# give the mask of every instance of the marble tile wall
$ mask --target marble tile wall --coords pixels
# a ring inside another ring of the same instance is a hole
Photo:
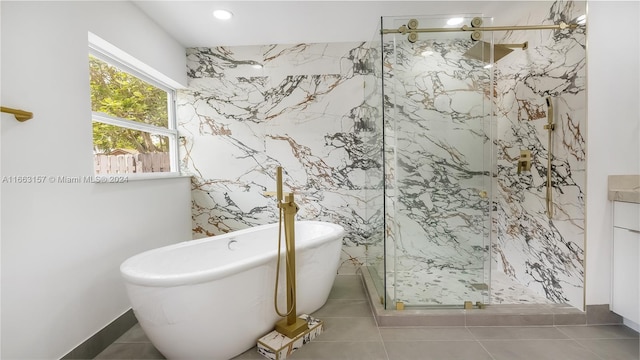
[[[365,45],[368,49],[367,54],[370,72],[365,77],[365,95],[362,107],[368,109],[368,121],[370,130],[365,134],[365,146],[367,150],[367,156],[375,161],[376,166],[369,167],[365,173],[366,201],[367,212],[369,213],[368,219],[369,237],[364,261],[374,280],[380,294],[384,294],[385,264],[385,256],[392,259],[392,254],[387,253],[392,247],[384,248],[384,237],[386,232],[388,238],[391,234],[384,229],[384,220],[388,215],[384,197],[385,177],[383,171],[384,156],[383,151],[384,147],[383,140],[383,104],[382,81],[383,68],[379,31],[379,27],[375,33],[374,39]],[[387,188],[387,192],[392,190]]]
[[[177,116],[181,138],[181,169],[192,176],[193,230],[195,239],[277,221],[277,210],[274,199],[263,195],[265,191],[275,190],[275,170],[278,165],[284,168],[284,187],[299,194],[295,201],[301,206],[297,219],[330,221],[343,225],[347,231],[344,242],[343,272],[353,272],[362,262],[369,235],[365,202],[365,172],[372,167],[381,168],[367,153],[366,134],[372,131],[368,119],[369,113],[377,110],[363,105],[364,93],[364,77],[369,70],[364,44],[356,43],[199,48],[187,49],[188,88],[179,92],[177,98]]]
[[[465,273],[463,281],[486,282],[489,229],[482,209],[492,205],[492,267],[554,302],[566,302],[582,308],[584,239],[584,130],[586,116],[584,30],[571,33],[549,31],[496,33],[495,42],[529,42],[529,50],[518,51],[501,60],[495,70],[493,91],[486,91],[489,71],[462,56],[470,40],[424,41],[417,46],[432,46],[433,56],[427,61],[415,48],[399,44],[395,63],[380,60],[391,48],[359,43],[305,44],[187,49],[189,88],[179,92],[177,114],[181,139],[181,168],[192,176],[193,237],[203,237],[277,221],[276,201],[261,194],[275,188],[275,166],[284,166],[285,188],[298,192],[299,218],[337,222],[346,228],[342,273],[350,273],[366,261],[382,269],[382,258],[387,255],[387,269],[399,269],[388,276],[393,286],[398,274],[427,273],[431,285],[452,276],[447,270]],[[552,96],[555,108],[554,156],[552,164],[556,216],[549,222],[544,212],[546,162],[545,97]],[[558,1],[549,8],[549,2],[511,22],[520,25],[567,21],[584,12],[584,3]],[[515,163],[522,148],[530,149],[533,155],[532,172],[517,175]],[[382,175],[382,101],[385,105],[386,174]],[[445,301],[446,293],[413,293],[421,301]],[[383,249],[380,228],[386,215],[386,239],[401,242]],[[390,87],[382,98],[380,82],[383,71]],[[492,203],[477,195],[488,188]],[[405,277],[404,289],[410,289],[413,281]],[[493,115],[487,102],[493,92]],[[385,183],[387,198],[381,195]]]
[[[535,31],[495,34],[497,43],[512,43],[529,42],[529,50],[515,52],[499,61],[496,71],[496,116],[498,133],[496,138],[497,162],[494,200],[497,210],[494,219],[497,234],[492,249],[496,268],[538,294],[557,303],[568,303],[578,308],[583,308],[584,274],[584,230],[586,100],[586,43],[584,27],[573,31]],[[586,12],[586,2],[558,1],[550,6],[546,3],[535,12],[524,15],[517,25],[556,23],[560,21],[570,22]],[[552,173],[553,219],[547,219],[545,206],[548,150],[548,132],[544,129],[547,119],[546,97],[551,98],[554,108],[555,130],[552,134]],[[532,152],[532,167],[530,172],[518,174],[516,164],[521,148]]]

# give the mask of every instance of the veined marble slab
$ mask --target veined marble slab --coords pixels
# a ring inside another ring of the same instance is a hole
[[[432,268],[417,277],[412,272],[398,273],[392,273],[387,280],[389,285],[387,289],[388,293],[392,295],[396,301],[400,301],[408,305],[415,305],[420,306],[429,305],[462,306],[465,301],[478,301],[488,304],[549,304],[554,302],[520,283],[495,268],[490,275],[484,274],[482,269],[461,271],[457,270]]]
[[[380,166],[380,160],[375,158],[377,149],[368,142],[372,132],[369,118],[377,109],[363,105],[367,90],[363,90],[364,79],[371,74],[367,48],[361,43],[341,43],[337,44],[310,44],[201,48],[187,48],[188,87],[178,92],[177,109],[182,171],[192,175],[192,212],[194,237],[204,237],[278,221],[275,199],[263,195],[265,191],[275,190],[275,168],[280,165],[284,168],[283,180],[286,191],[293,191],[300,209],[296,218],[333,222],[345,226],[346,232],[341,271],[352,272],[364,261],[364,247],[371,241],[369,219],[380,215],[366,206],[365,194],[368,190],[366,172],[371,168]],[[370,186],[380,186],[378,181]]]
[[[556,303],[567,303],[582,309],[584,298],[584,203],[586,142],[584,136],[586,124],[586,40],[584,27],[571,31],[537,31],[499,33],[496,43],[516,43],[529,40],[528,50],[516,50],[498,62],[496,70],[497,85],[496,102],[497,137],[496,141],[497,163],[494,195],[497,212],[495,216],[496,238],[492,248],[495,264],[501,271],[530,289]],[[556,1],[548,9],[543,2],[538,12],[528,13],[517,25],[553,23],[572,20],[585,13],[586,2]],[[548,149],[548,133],[544,126],[547,120],[546,98],[550,98],[554,106],[555,129],[552,133],[552,148]],[[547,162],[551,155],[551,179],[554,216],[549,220],[546,213]],[[522,149],[532,151],[532,167],[530,172],[517,173],[517,160]]]

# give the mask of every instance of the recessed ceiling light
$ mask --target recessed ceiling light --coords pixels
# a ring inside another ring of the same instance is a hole
[[[464,20],[463,18],[459,17],[455,18],[451,18],[447,21],[447,25],[457,25],[461,24]]]
[[[213,11],[213,16],[218,19],[222,20],[226,20],[231,19],[233,15],[230,11],[221,9]]]

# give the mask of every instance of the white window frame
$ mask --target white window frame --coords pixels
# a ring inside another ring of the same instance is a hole
[[[162,90],[167,92],[167,107],[168,123],[166,128],[112,116],[101,112],[92,112],[92,122],[96,121],[116,126],[168,137],[169,141],[170,171],[166,172],[111,174],[110,175],[124,176],[130,180],[163,178],[180,176],[178,154],[178,135],[176,117],[176,88],[181,86],[155,70],[93,34],[89,33],[89,54],[105,62]],[[94,167],[93,174],[97,175]]]

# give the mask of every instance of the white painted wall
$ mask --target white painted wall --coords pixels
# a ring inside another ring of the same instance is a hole
[[[128,257],[146,249],[191,239],[190,186],[188,178],[129,182],[125,184],[2,184],[1,334],[3,359],[52,359],[61,357],[130,308],[119,273],[119,264]],[[34,112],[34,118],[24,123],[16,122],[11,115],[1,114],[2,176],[82,176],[92,174],[92,149],[89,88],[87,35],[89,30],[182,84],[186,84],[185,50],[129,2],[2,2],[0,6],[1,20],[1,104]]]
[[[586,305],[610,304],[612,227],[611,219],[612,207],[607,198],[607,175],[640,174],[640,3],[633,1],[588,1],[588,108],[587,161],[587,212]]]

